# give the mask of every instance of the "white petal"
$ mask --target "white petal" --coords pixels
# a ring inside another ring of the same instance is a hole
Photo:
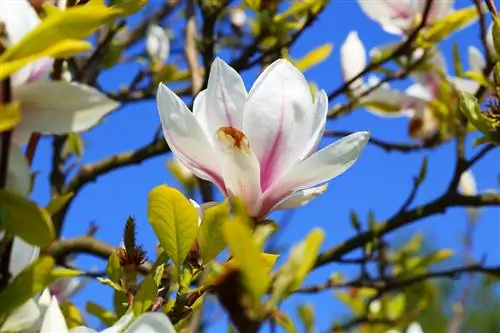
[[[415,322],[411,324],[410,324],[406,331],[406,333],[424,333],[419,323]]]
[[[294,193],[285,199],[276,206],[273,210],[280,210],[296,208],[307,204],[314,199],[319,195],[325,192],[328,186],[326,183],[320,186],[298,191]]]
[[[341,65],[344,81],[348,81],[353,78],[361,72],[366,66],[367,59],[366,58],[366,50],[359,37],[357,31],[351,31],[348,35],[344,43],[341,47],[340,52]],[[360,79],[352,84],[351,88],[354,90],[358,88],[362,84],[362,80]]]
[[[416,14],[416,9],[413,4],[413,0],[386,0],[382,1],[364,0],[357,0],[364,13],[372,19],[380,23],[382,27],[386,32],[394,34],[402,34],[403,32],[411,27],[414,18]]]
[[[465,195],[472,196],[477,195],[477,187],[474,175],[470,170],[464,171],[461,175],[458,186],[460,192]]]
[[[56,297],[52,297],[51,303],[45,314],[40,331],[40,333],[52,333],[56,332],[61,333],[68,333],[68,328],[65,319],[62,313],[57,300]]]
[[[207,137],[211,138],[213,134],[209,129],[208,124],[208,118],[206,106],[206,101],[207,91],[206,89],[199,92],[195,98],[193,104],[193,113],[198,122],[200,126],[204,131]]]
[[[24,196],[28,196],[31,191],[31,171],[27,161],[24,156],[19,147],[12,143],[9,149],[9,163],[7,173],[7,181],[6,188],[11,191]],[[0,145],[2,142],[2,138],[0,135]],[[0,164],[1,162],[1,155],[0,157]]]
[[[164,30],[161,26],[155,25],[150,25],[147,32],[146,43],[146,49],[151,58],[163,63],[167,61],[169,55],[170,49],[170,43],[169,39]]]
[[[481,85],[477,82],[472,80],[456,77],[451,77],[450,80],[456,88],[460,91],[469,93],[474,94],[476,93],[480,86]]]
[[[246,22],[247,18],[247,16],[244,10],[238,7],[230,9],[229,15],[231,23],[235,26],[239,28],[242,28]]]
[[[40,22],[40,20],[34,9],[27,0],[0,0],[0,22],[5,23],[8,45],[12,45],[16,43],[37,26]],[[41,65],[37,62],[30,63],[15,73],[12,77],[12,83],[14,86],[23,84],[29,80],[32,74]]]
[[[180,161],[197,176],[203,179],[213,182],[224,192],[224,184],[218,170],[218,162],[217,153],[210,141],[193,114],[188,110],[183,101],[164,85],[160,84],[157,94],[157,105],[164,135],[169,146]]]
[[[52,284],[49,288],[51,294],[56,296],[60,302],[66,301],[73,295],[83,286],[83,282],[79,279],[75,278],[64,278],[66,279],[61,279]]]
[[[22,112],[22,119],[20,123],[16,128],[15,135],[19,132],[21,136],[27,133],[38,132],[46,134],[62,134],[70,132],[78,132],[87,130],[95,125],[106,115],[118,107],[119,105],[116,101],[112,100],[94,88],[81,84],[68,83],[63,81],[41,81],[17,87],[13,90],[14,98],[21,102]]]
[[[156,312],[158,313],[146,313],[142,315],[127,329],[126,333],[176,333],[176,332],[168,317],[165,314]]]
[[[328,98],[325,91],[321,90],[318,94],[317,98],[315,102],[315,111],[311,131],[311,135],[309,139],[303,154],[300,159],[302,160],[314,152],[320,142],[324,132],[326,123],[326,119],[328,110]]]
[[[308,188],[327,181],[341,174],[355,163],[368,141],[370,136],[368,132],[356,132],[333,143],[295,165],[290,171],[281,178],[270,188],[264,193],[261,206],[260,216],[264,216],[270,212],[277,203],[292,193],[299,190]]]
[[[90,328],[82,326],[80,326],[75,328],[74,328],[69,331],[71,333],[100,333]],[[107,332],[110,333],[112,332]]]
[[[100,332],[101,333],[122,333],[124,328],[127,327],[130,322],[133,318],[133,314],[134,313],[130,312],[121,317],[114,325]],[[127,329],[125,332],[129,332]]]
[[[494,44],[493,35],[493,24],[492,22],[488,28],[487,35],[487,46],[489,50],[490,54],[492,54],[495,58],[498,57]]]
[[[453,10],[454,0],[448,0],[444,1],[434,1],[430,9],[428,17],[428,25],[443,18],[450,14]],[[427,2],[427,0],[419,0],[419,7],[421,14],[424,10]]]
[[[16,276],[27,266],[32,262],[38,258],[39,254],[39,248],[33,246],[26,243],[19,238],[15,236],[13,243],[11,254],[11,258],[9,264],[9,270],[12,276]]]
[[[232,68],[219,58],[212,63],[206,91],[206,105],[203,109],[206,113],[207,128],[208,128],[210,135],[214,135],[220,127],[230,126],[242,130],[243,110],[247,97],[245,86],[239,74]]]
[[[240,198],[243,202],[249,214],[255,214],[258,207],[259,199],[261,195],[260,172],[259,164],[257,159],[250,148],[248,140],[243,133],[234,128],[228,127],[224,127],[218,131],[216,140],[221,158],[222,173],[227,191],[230,196]]]
[[[430,101],[432,100],[432,94],[427,87],[419,83],[416,83],[407,88],[405,92],[408,95],[416,98],[422,102],[422,104],[426,104]]]
[[[286,60],[280,59],[271,64],[258,78],[251,89],[244,111],[243,131],[249,139],[251,148],[260,163],[261,181],[262,191],[267,188],[281,175],[300,159],[307,145],[310,135],[308,129],[312,128],[314,116],[314,107],[309,86],[302,73]]]
[[[469,69],[475,71],[481,72],[484,68],[486,64],[485,60],[482,53],[481,52],[478,48],[473,46],[469,46],[468,49],[468,55]]]
[[[39,297],[37,303],[40,308],[42,312],[45,312],[48,307],[49,307],[51,303],[52,297],[48,288],[45,288]]]
[[[25,330],[33,326],[33,324],[37,321],[41,314],[39,309],[34,300],[30,299],[20,307],[13,312],[7,319],[3,325],[0,329],[0,332],[17,332]]]

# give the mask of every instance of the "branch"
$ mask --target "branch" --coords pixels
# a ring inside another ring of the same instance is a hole
[[[385,142],[385,141],[371,137],[368,143],[380,148],[388,152],[393,151],[397,151],[401,152],[406,153],[423,150],[427,148],[433,148],[436,146],[430,143],[416,144],[406,144]],[[335,131],[327,130],[324,132],[324,136],[339,137],[344,137],[352,134],[352,132],[344,131]]]
[[[372,241],[375,236],[380,237],[409,224],[412,222],[440,213],[444,213],[447,209],[452,207],[481,206],[500,206],[500,194],[484,194],[476,196],[466,196],[459,194],[446,194],[433,201],[392,217],[384,223],[381,224],[376,233],[370,230],[359,234],[349,239],[340,245],[321,253],[318,257],[315,266],[316,269],[329,263],[337,261],[350,252]]]

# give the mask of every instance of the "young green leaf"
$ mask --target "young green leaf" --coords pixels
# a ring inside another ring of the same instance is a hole
[[[50,217],[46,210],[38,206],[37,204],[22,196],[12,192],[4,190],[0,190],[0,230],[5,230],[12,234],[17,236],[29,244],[41,247],[47,247],[55,238],[55,234],[53,225]]]
[[[73,196],[75,194],[71,193],[67,193],[67,194],[60,195],[51,200],[45,209],[50,214],[48,215],[52,216],[58,212]]]
[[[329,43],[326,43],[309,52],[303,57],[293,62],[300,71],[304,72],[321,63],[325,61],[330,55],[333,49],[333,45]]]
[[[54,259],[48,256],[42,256],[28,266],[18,275],[11,282],[0,294],[0,328],[7,317],[19,307],[42,291],[53,281],[51,272],[55,265]]]
[[[223,225],[223,233],[226,241],[229,246],[229,250],[237,263],[243,277],[243,282],[248,291],[251,293],[255,301],[258,301],[267,289],[269,282],[269,272],[261,255],[261,250],[255,240],[249,227],[239,219],[235,219],[228,221]]]
[[[89,301],[90,302],[87,302],[85,311],[99,319],[101,322],[107,326],[110,326],[114,324],[118,319],[116,315],[112,312],[107,310],[101,306],[93,302]]]
[[[225,248],[226,244],[223,234],[222,228],[224,223],[228,220],[230,211],[229,205],[227,201],[209,208],[204,211],[203,218],[198,231],[198,242],[203,263],[207,263],[216,258],[217,255]]]
[[[314,331],[314,310],[312,305],[310,304],[306,304],[302,305],[297,306],[297,312],[304,328],[304,332],[309,333],[313,333]]]
[[[196,209],[181,192],[165,185],[162,185],[155,188],[149,193],[148,204],[148,218],[157,236],[162,247],[167,254],[173,261],[176,266],[180,267],[184,261],[196,238],[198,227],[198,215]]]
[[[142,282],[139,287],[134,299],[133,306],[133,310],[135,315],[137,316],[147,311],[153,304],[156,298],[158,290],[157,285],[153,276],[147,276]]]
[[[481,132],[486,135],[490,134],[489,131],[488,125],[482,114],[480,110],[479,104],[476,98],[472,95],[468,93],[460,93],[459,107],[462,112],[472,124],[475,127]]]
[[[120,261],[116,251],[113,251],[110,256],[106,267],[106,274],[110,280],[118,284],[119,284],[119,280],[123,277],[124,274],[123,269],[120,264]]]

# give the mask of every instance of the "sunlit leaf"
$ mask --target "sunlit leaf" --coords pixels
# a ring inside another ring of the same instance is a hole
[[[147,311],[153,304],[156,298],[158,289],[154,277],[148,275],[142,282],[139,287],[134,299],[133,306],[133,310],[135,315],[137,316]]]
[[[198,214],[195,208],[181,192],[165,185],[162,185],[155,188],[149,193],[148,204],[148,218],[157,236],[162,247],[167,254],[173,261],[176,266],[180,267],[184,261],[196,238],[198,226]]]
[[[118,319],[116,315],[112,312],[93,302],[89,301],[90,302],[87,302],[85,311],[99,319],[101,322],[107,326],[110,326],[114,324]]]
[[[117,251],[113,251],[110,256],[106,267],[106,274],[112,282],[119,283],[120,279],[122,278],[124,274],[123,269],[120,264],[120,260],[116,252]]]
[[[69,329],[84,325],[85,323],[82,314],[81,314],[79,309],[72,303],[68,301],[66,301],[62,303],[61,302],[60,307],[62,312],[66,320]]]
[[[302,305],[297,306],[297,312],[304,328],[304,332],[309,333],[313,333],[314,331],[314,309],[312,305],[310,304],[306,304]]]
[[[68,194],[59,195],[50,201],[46,208],[45,208],[49,215],[52,216],[58,212],[73,196],[75,194],[71,193],[66,193]]]
[[[198,242],[203,263],[207,263],[215,258],[226,246],[222,229],[224,223],[228,220],[230,209],[228,202],[226,200],[225,202],[209,208],[204,211],[203,218],[198,231]]]
[[[314,49],[309,52],[303,57],[299,59],[294,61],[295,66],[300,70],[304,72],[321,63],[325,61],[330,55],[333,49],[333,44],[328,43]]]
[[[55,238],[55,234],[53,225],[50,216],[47,211],[28,199],[15,193],[4,190],[0,190],[0,229],[6,230],[10,233],[19,237],[29,244],[41,247],[47,247]]]

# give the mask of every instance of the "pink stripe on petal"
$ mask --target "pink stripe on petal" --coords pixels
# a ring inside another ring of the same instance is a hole
[[[282,135],[284,123],[285,101],[285,97],[282,96],[280,119],[279,126],[268,151],[266,151],[260,163],[261,172],[261,187],[263,192],[271,185],[275,177],[274,176],[277,165],[280,161],[277,161],[279,157],[279,150],[281,145]]]

